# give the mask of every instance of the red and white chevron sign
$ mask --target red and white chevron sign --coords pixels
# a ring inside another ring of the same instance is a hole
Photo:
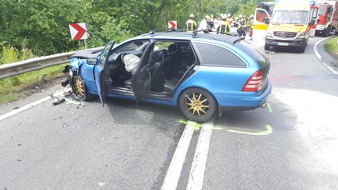
[[[168,28],[171,29],[177,29],[177,21],[169,21],[168,24]]]
[[[71,23],[73,24],[69,24],[69,27],[71,35],[72,40],[78,40],[87,39],[88,37],[87,29],[86,28],[86,24],[84,23]]]

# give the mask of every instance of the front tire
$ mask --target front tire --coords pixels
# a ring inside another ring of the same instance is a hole
[[[299,48],[299,53],[304,53],[305,51],[306,46],[302,47]]]
[[[208,92],[205,90],[198,88],[191,88],[182,92],[182,93],[179,98],[179,107],[183,115],[189,120],[202,123],[211,120],[213,116],[214,116],[217,109],[217,105],[216,101],[212,95]]]
[[[79,75],[75,75],[73,78],[72,86],[72,90],[78,100],[84,101],[92,99],[92,95],[88,93],[88,91],[84,81]]]
[[[325,38],[326,37],[330,36],[331,26],[329,26],[324,30],[323,34]]]

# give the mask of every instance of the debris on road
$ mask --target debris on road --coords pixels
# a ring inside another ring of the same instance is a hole
[[[53,105],[57,105],[65,101],[65,99],[64,98],[52,97],[53,103]]]
[[[53,101],[53,105],[57,105],[61,103],[66,101],[67,104],[71,103],[72,104],[78,105],[77,108],[86,106],[85,105],[85,103],[81,101],[81,103],[78,99],[75,94],[70,91],[63,92],[65,93],[54,95],[56,94],[52,94],[51,97]]]

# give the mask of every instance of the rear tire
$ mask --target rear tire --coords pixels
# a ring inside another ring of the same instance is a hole
[[[211,120],[214,116],[217,110],[217,105],[216,101],[212,95],[207,91],[199,88],[191,88],[182,92],[182,93],[179,98],[179,107],[183,115],[189,120],[202,123]]]
[[[324,37],[326,37],[330,36],[331,28],[331,26],[328,26],[323,32]]]

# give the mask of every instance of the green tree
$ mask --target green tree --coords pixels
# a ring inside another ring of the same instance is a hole
[[[27,48],[32,49],[36,55],[41,55],[52,54],[54,53],[67,51],[70,49],[77,47],[77,42],[71,41],[68,25],[73,22],[79,21],[83,21],[83,17],[82,13],[85,9],[86,6],[82,6],[86,2],[71,0],[72,1],[56,0],[43,1],[39,0],[19,0],[15,1],[11,0],[3,0],[4,2],[1,8],[7,11],[2,13],[1,20],[1,32],[0,41],[7,41],[14,47],[20,48],[22,40],[27,39]]]
[[[247,16],[248,18],[251,15],[253,15],[255,11],[257,5],[254,1],[250,0],[252,1],[248,1],[244,4],[241,4],[239,7],[237,12],[236,15],[238,15],[242,14]]]
[[[96,47],[101,46],[113,39],[118,43],[127,38],[147,32],[151,29],[164,29],[168,27],[167,22],[173,20],[178,21],[178,28],[183,29],[190,13],[196,14],[196,21],[200,21],[206,15],[213,15],[216,19],[222,13],[241,14],[252,15],[256,6],[261,0],[185,0],[129,0],[125,1],[115,0],[26,0],[1,0],[0,7],[0,47],[4,46],[10,49],[12,47],[19,50],[24,49],[32,50],[35,55],[43,55],[59,53],[83,48],[83,40],[79,41],[73,41],[70,36],[69,28],[69,24],[82,22],[86,23],[90,37],[87,41],[89,47]]]

